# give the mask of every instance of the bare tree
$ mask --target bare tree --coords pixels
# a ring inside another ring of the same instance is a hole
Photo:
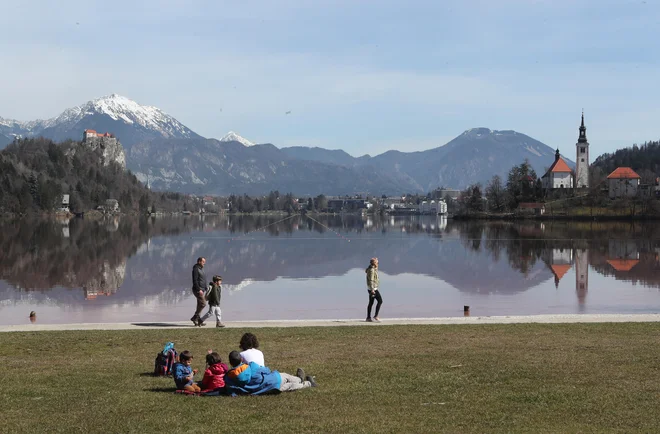
[[[504,212],[506,205],[506,191],[499,176],[495,175],[488,183],[485,191],[485,195],[488,203],[488,207],[490,211],[495,212]]]

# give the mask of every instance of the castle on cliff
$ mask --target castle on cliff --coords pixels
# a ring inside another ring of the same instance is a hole
[[[126,167],[126,160],[123,148],[114,135],[110,133],[98,133],[97,131],[90,129],[85,129],[83,135],[83,144],[93,150],[99,149],[100,148],[103,155],[103,164],[107,166],[112,161],[114,161],[124,168]]]
[[[107,141],[107,143],[116,144],[117,140],[113,134],[107,132],[105,133],[98,133],[97,131],[90,129],[85,129],[83,136],[83,142],[87,142],[91,140],[99,139],[102,142]]]

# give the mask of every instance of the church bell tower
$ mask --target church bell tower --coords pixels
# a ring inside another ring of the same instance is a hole
[[[589,188],[589,144],[586,135],[586,128],[584,122],[584,113],[582,112],[581,126],[579,128],[579,136],[576,145],[576,157],[575,186],[577,188]]]

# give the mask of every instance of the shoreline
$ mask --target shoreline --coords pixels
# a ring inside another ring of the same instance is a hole
[[[533,323],[550,324],[585,323],[618,323],[641,322],[660,322],[660,313],[652,314],[562,314],[540,315],[499,316],[449,317],[427,318],[385,318],[378,322],[367,323],[364,319],[338,319],[238,321],[224,322],[226,328],[277,328],[310,327],[363,326],[402,325],[442,325],[481,324],[529,324]],[[161,329],[198,329],[188,321],[173,321],[169,322],[102,323],[56,324],[38,324],[0,325],[0,333],[6,332],[66,331],[71,330],[128,330]],[[204,329],[215,329],[213,322],[208,322]]]

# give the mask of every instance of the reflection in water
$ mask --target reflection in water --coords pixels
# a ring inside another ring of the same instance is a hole
[[[360,317],[352,307],[361,305],[364,262],[374,255],[380,258],[390,313],[409,316],[434,316],[459,315],[463,304],[471,304],[475,315],[506,313],[561,313],[594,309],[601,311],[653,311],[658,305],[657,291],[621,308],[619,295],[639,284],[649,288],[660,288],[660,224],[542,222],[454,222],[442,217],[417,216],[376,219],[351,216],[297,217],[285,218],[251,217],[199,217],[152,219],[114,218],[110,220],[29,220],[1,224],[0,242],[0,307],[5,315],[4,323],[16,322],[19,307],[24,319],[32,306],[48,306],[54,309],[73,309],[75,321],[118,321],[160,314],[166,309],[174,319],[184,318],[191,306],[190,268],[200,254],[207,257],[207,274],[223,274],[223,291],[231,296],[244,319],[319,317],[326,315]],[[590,267],[598,276],[598,291],[588,296]],[[572,302],[563,290],[570,286],[573,293]],[[269,312],[274,302],[280,308]]]

